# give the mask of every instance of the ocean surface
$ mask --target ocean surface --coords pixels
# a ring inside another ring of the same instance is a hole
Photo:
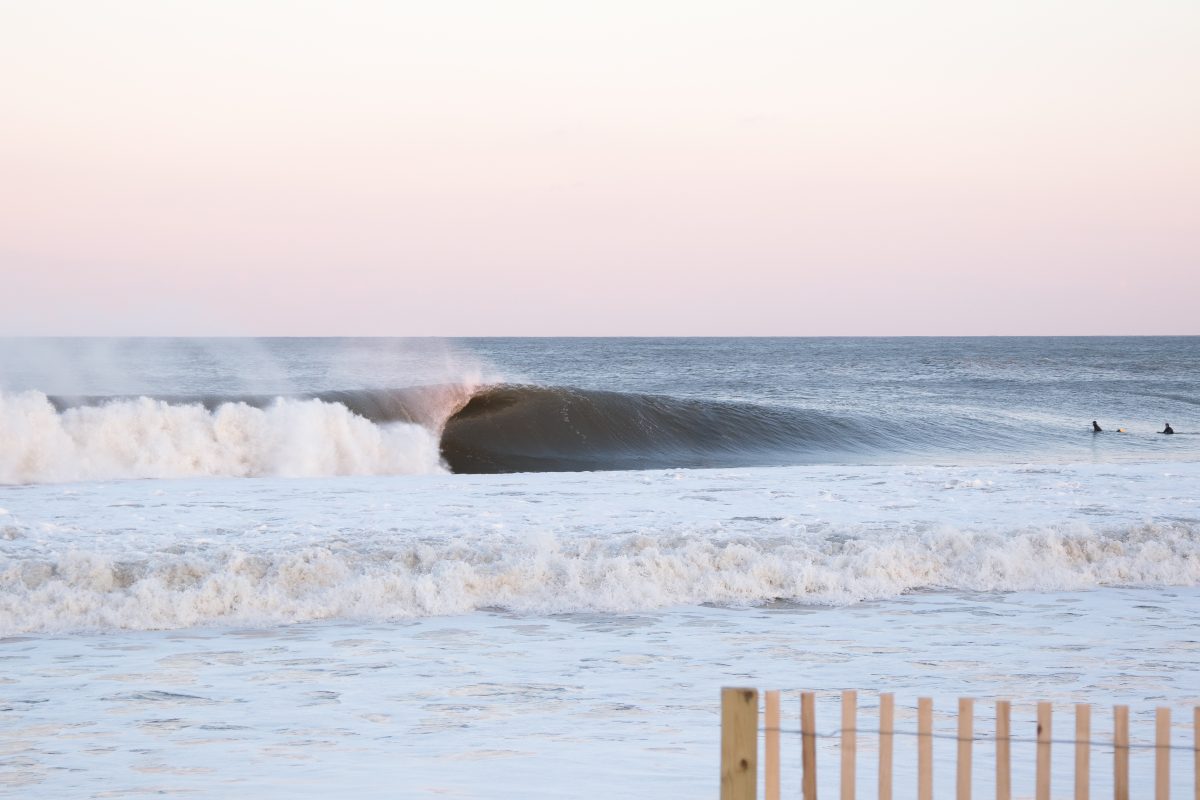
[[[866,729],[877,691],[896,692],[899,725],[913,727],[917,696],[935,697],[939,727],[951,733],[955,697],[977,697],[980,736],[989,733],[991,700],[1013,698],[1016,734],[1032,736],[1035,701],[1055,701],[1059,733],[1071,730],[1070,703],[1096,702],[1096,740],[1104,742],[1113,702],[1132,705],[1135,742],[1152,738],[1154,706],[1172,707],[1178,744],[1191,743],[1191,707],[1200,700],[1200,338],[0,340],[0,795],[18,797],[133,797],[152,793],[201,797],[701,797],[717,793],[720,686],[785,689],[785,731],[795,727],[796,691],[820,690],[822,730],[837,729],[836,690],[859,689]],[[897,740],[897,798],[915,794],[911,737]],[[1014,749],[1017,796],[1032,796],[1033,748]],[[938,791],[953,791],[953,741],[936,743]],[[1070,746],[1056,745],[1055,795],[1070,796]],[[1191,752],[1176,751],[1171,779],[1181,794],[1191,786]],[[825,739],[821,783],[836,787],[836,740]],[[1111,782],[1111,748],[1092,755],[1097,790]],[[975,791],[991,794],[989,749],[980,745]],[[785,736],[785,779],[798,788],[796,743]],[[870,735],[861,735],[860,786],[871,787]],[[1150,750],[1134,749],[1134,777],[1145,780],[1154,765]]]

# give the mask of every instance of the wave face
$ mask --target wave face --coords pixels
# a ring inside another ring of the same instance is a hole
[[[1023,458],[1066,441],[1078,449],[1079,433],[1041,424],[998,424],[976,412],[915,416],[896,406],[889,415],[779,405],[561,387],[501,383],[482,386],[445,384],[394,389],[327,391],[298,395],[163,395],[152,397],[48,396],[39,392],[0,393],[0,484],[123,478],[167,478],[201,476],[295,476],[545,472],[796,465],[894,460],[900,456],[1016,454]],[[1145,437],[1127,437],[1113,444],[1146,449]]]
[[[891,597],[913,590],[940,589],[984,591],[1073,590],[1118,585],[1194,585],[1200,581],[1200,536],[1188,527],[1147,525],[1096,531],[1078,525],[999,533],[951,529],[864,538],[850,530],[815,537],[761,538],[708,534],[596,536],[481,535],[403,543],[372,551],[338,545],[300,547],[255,554],[232,546],[147,554],[73,550],[58,555],[0,563],[0,635],[32,631],[178,628],[198,625],[291,623],[335,618],[384,619],[456,614],[497,606],[522,613],[619,612],[704,603],[751,604],[780,600],[833,604]]]
[[[546,472],[798,464],[832,460],[852,454],[903,449],[907,442],[875,421],[808,410],[640,394],[503,384],[476,389],[461,385],[322,392],[300,398],[262,395],[126,397],[64,397],[32,392],[0,394],[0,483],[29,483],[128,478],[303,476],[414,474],[449,470],[458,473]]]
[[[446,343],[400,340],[23,340],[0,344],[0,482],[206,475],[328,475],[439,471],[496,472],[949,461],[1054,462],[1200,459],[1197,410],[1200,338],[1112,338],[1108,339],[483,339]],[[1157,436],[1168,419],[1179,436]],[[1107,432],[1093,437],[1090,420],[1097,419]]]
[[[901,444],[896,438],[870,423],[813,411],[751,404],[682,399],[663,396],[502,384],[479,391],[447,420],[441,438],[441,452],[451,471],[465,473],[533,472],[797,464],[831,456],[882,449]]]
[[[376,424],[342,402],[314,399],[277,398],[256,403],[228,399],[206,403],[141,397],[132,399],[80,400],[81,405],[35,392],[0,395],[0,483],[37,483],[122,478],[177,478],[201,476],[243,477],[408,474],[443,472],[436,433],[410,420]],[[408,413],[423,413],[417,404]]]

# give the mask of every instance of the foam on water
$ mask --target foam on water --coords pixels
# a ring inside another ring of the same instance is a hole
[[[156,554],[144,559],[73,549],[50,560],[33,559],[6,565],[0,576],[0,618],[9,622],[0,634],[86,628],[162,629],[217,624],[273,624],[324,619],[385,619],[457,614],[495,606],[526,614],[639,611],[678,605],[760,603],[776,599],[831,604],[894,597],[913,590],[1046,591],[1116,586],[1195,585],[1200,579],[1200,532],[1190,527],[1146,525],[1131,529],[1097,530],[1076,524],[1062,529],[984,532],[949,529],[867,537],[835,529],[795,539],[758,540],[699,533],[618,537],[484,536],[398,546],[393,552],[356,553],[352,547],[312,547],[263,555],[225,547]]]
[[[1200,424],[1194,400],[1200,338],[1094,339],[786,339],[474,340],[443,344],[433,340],[10,340],[0,344],[0,483],[147,477],[408,474],[450,469],[459,473],[724,467],[944,460],[1065,462],[1200,460]],[[1089,422],[1096,417],[1107,430],[1128,432],[1093,435]],[[1179,436],[1158,436],[1164,420],[1171,420]]]
[[[1070,739],[1071,702],[1094,702],[1093,730],[1102,742],[1112,728],[1111,703],[1131,703],[1131,774],[1137,787],[1154,780],[1154,706],[1171,706],[1176,720],[1189,721],[1197,690],[1200,596],[1196,589],[1121,589],[1059,594],[916,594],[886,602],[837,607],[677,608],[636,615],[586,614],[533,618],[495,611],[382,624],[335,622],[267,628],[1,637],[0,795],[55,798],[158,795],[214,798],[393,797],[547,798],[696,798],[717,794],[721,686],[783,688],[783,784],[785,794],[799,795],[798,690],[817,690],[817,730],[839,729],[838,689],[860,688],[858,778],[862,786],[875,786],[877,690],[896,693],[895,796],[911,797],[916,785],[916,697],[934,699],[934,794],[955,795],[955,698],[976,697],[974,794],[987,797],[993,792],[992,698],[1013,700],[1013,796],[1033,797],[1037,699],[1055,702],[1055,739]],[[818,738],[820,795],[838,795],[838,738]],[[1172,796],[1191,796],[1190,733],[1176,729]],[[1071,797],[1074,748],[1055,744],[1053,796]],[[1097,796],[1111,796],[1111,751],[1093,748],[1092,787]]]
[[[757,604],[779,600],[832,605],[892,597],[915,590],[1042,591],[1114,586],[1194,585],[1200,582],[1200,500],[1191,492],[1200,466],[1149,464],[1098,467],[876,467],[839,471],[827,467],[498,477],[441,476],[297,481],[149,482],[13,488],[5,502],[11,513],[0,526],[7,544],[0,558],[0,619],[5,633],[57,630],[178,628],[218,624],[273,624],[325,619],[389,619],[455,614],[496,606],[528,614],[636,611],[690,604]]]
[[[12,344],[16,365],[0,350],[0,576],[0,702],[0,794],[58,797],[140,794],[224,796],[699,796],[716,790],[720,686],[830,690],[859,687],[868,716],[874,690],[896,690],[900,724],[913,728],[911,700],[931,694],[942,712],[960,695],[1014,698],[1015,728],[1033,734],[1034,700],[1134,703],[1134,739],[1153,735],[1153,704],[1190,714],[1200,672],[1200,419],[1194,414],[1200,339],[660,340],[479,340],[462,344],[489,365],[487,383],[436,347],[381,340],[131,341]],[[643,472],[452,475],[444,467],[469,470],[668,468]],[[938,796],[953,792],[953,741],[934,742]],[[898,786],[913,787],[911,737],[898,739]],[[1018,792],[1032,793],[1034,754],[1014,752]],[[1154,759],[1145,748],[1133,751],[1134,779],[1147,786]],[[835,699],[821,700],[821,730],[837,728]],[[1069,778],[1070,748],[1055,746],[1055,776]],[[1190,760],[1172,770],[1177,793],[1190,789]],[[1090,419],[1131,433],[1091,435]],[[1096,756],[1097,792],[1112,771]],[[786,786],[797,786],[795,757],[785,764]],[[989,791],[987,770],[976,770],[976,793]],[[1167,418],[1182,435],[1157,436]],[[819,746],[836,763],[835,739]],[[1095,730],[1111,729],[1099,706]]]
[[[144,397],[58,411],[43,393],[30,391],[0,394],[0,483],[32,483],[121,478],[176,478],[200,476],[312,476],[433,473],[443,471],[436,436],[423,426],[401,422],[375,424],[349,411],[345,405],[316,399],[298,400],[279,398],[263,409],[243,403],[224,403],[211,410],[200,404],[173,404]]]

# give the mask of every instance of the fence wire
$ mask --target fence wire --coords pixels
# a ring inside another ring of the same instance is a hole
[[[897,729],[886,732],[878,729],[864,728],[833,729],[827,732],[805,732],[798,728],[760,726],[757,730],[761,733],[770,732],[803,736],[808,735],[818,739],[840,739],[843,733],[860,733],[882,735],[886,733],[895,736],[924,737],[961,742],[965,741],[987,743],[995,743],[998,739],[994,736],[980,735],[966,738],[946,733],[922,733],[918,731]],[[1082,743],[1091,746],[1120,749],[1170,750],[1192,752],[1200,751],[1200,745],[1168,745],[1162,746],[1151,743],[1138,743],[1132,742],[1118,747],[1112,740],[1041,739],[1016,736],[1009,736],[998,740],[1023,744],[1067,744],[1074,745]]]

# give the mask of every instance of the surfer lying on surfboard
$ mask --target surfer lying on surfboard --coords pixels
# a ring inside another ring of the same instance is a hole
[[[1164,430],[1160,431],[1161,434],[1174,434],[1175,432],[1168,422],[1166,421]],[[1105,432],[1102,429],[1094,419],[1092,423],[1093,427],[1093,433]],[[1122,433],[1128,432],[1123,428],[1118,428],[1115,432]]]

